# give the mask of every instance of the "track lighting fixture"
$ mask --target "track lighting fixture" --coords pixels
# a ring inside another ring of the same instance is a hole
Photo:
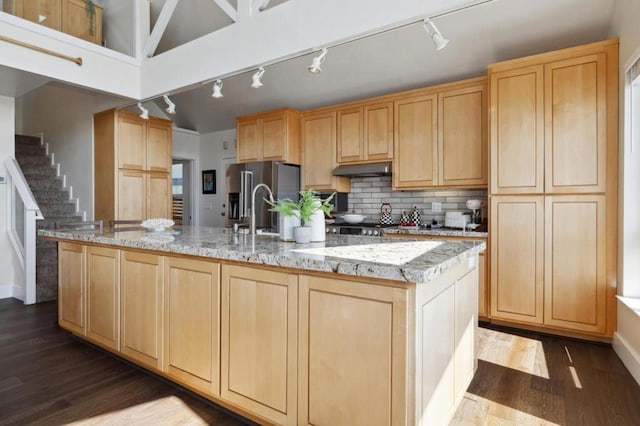
[[[327,48],[323,48],[320,54],[314,57],[312,63],[308,68],[309,72],[316,74],[321,72],[321,65],[323,62],[328,52]]]
[[[142,104],[139,101],[137,105],[141,112],[142,113],[138,116],[141,118],[145,120],[148,120],[149,118],[149,113],[148,109],[144,108]]]
[[[424,28],[431,38],[435,46],[436,50],[442,50],[449,42],[449,40],[445,38],[435,25],[429,18],[424,18]]]
[[[261,80],[265,72],[265,70],[263,67],[259,67],[257,71],[253,74],[251,87],[254,88],[258,88],[263,86],[263,84]]]
[[[257,0],[255,6],[258,11],[262,11],[267,8],[271,0]]]
[[[223,81],[219,79],[214,82],[212,97],[215,98],[221,98],[224,96],[221,91],[223,86]]]
[[[167,94],[163,95],[164,101],[166,102],[167,106],[167,107],[165,110],[167,113],[172,115],[176,113],[175,106],[175,105],[169,98]]]

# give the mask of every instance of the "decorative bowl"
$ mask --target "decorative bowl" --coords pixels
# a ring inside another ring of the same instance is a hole
[[[141,223],[142,227],[146,228],[155,232],[162,232],[171,227],[176,223],[173,220],[161,218],[154,218],[145,220]]]
[[[362,222],[366,217],[367,216],[356,214],[347,214],[342,216],[343,220],[348,223],[351,224],[356,224]]]

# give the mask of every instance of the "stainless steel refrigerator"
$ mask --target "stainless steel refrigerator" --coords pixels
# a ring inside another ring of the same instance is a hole
[[[229,165],[226,171],[226,202],[227,206],[226,213],[226,225],[231,226],[235,223],[249,224],[252,206],[251,194],[256,185],[263,183],[269,186],[272,190],[274,199],[292,198],[295,202],[299,199],[300,183],[300,167],[279,162],[258,162]],[[255,215],[256,219],[256,229],[268,229],[278,233],[278,220],[276,213],[269,212],[270,207],[263,199],[268,197],[267,191],[262,188],[256,193]]]

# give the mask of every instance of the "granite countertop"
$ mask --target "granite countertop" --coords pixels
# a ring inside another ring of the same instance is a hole
[[[416,235],[438,236],[445,237],[455,237],[488,238],[488,232],[480,232],[469,230],[465,230],[449,228],[428,229],[410,228],[385,228],[384,230],[385,234]]]
[[[482,241],[441,241],[410,238],[388,238],[342,235],[328,235],[326,242],[301,245],[281,242],[277,236],[238,234],[227,228],[197,227],[183,226],[164,233],[148,232],[144,229],[113,232],[107,229],[102,233],[86,230],[39,230],[38,235],[54,239],[150,250],[166,253],[184,254],[224,260],[246,262],[252,264],[278,266],[289,268],[418,283],[429,282],[485,248],[486,244]]]

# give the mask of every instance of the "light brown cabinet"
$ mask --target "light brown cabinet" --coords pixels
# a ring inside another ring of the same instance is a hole
[[[302,187],[323,191],[333,191],[350,192],[350,179],[343,177],[337,177],[332,174],[335,167],[337,167],[336,152],[336,114],[334,110],[329,112],[307,113],[303,114],[301,121],[302,151],[302,168],[301,173]]]
[[[299,331],[300,335],[298,356],[299,368],[298,394],[299,414],[297,425],[377,425],[406,424],[406,395],[401,389],[405,383],[406,354],[406,320],[403,316],[407,309],[407,293],[405,289],[301,275],[299,279],[300,284]]]
[[[296,424],[297,412],[297,356],[298,340],[296,327],[298,315],[297,300],[298,294],[297,275],[246,267],[222,265],[221,323],[221,397],[262,416],[277,424]]]
[[[169,218],[171,213],[171,201],[172,121],[151,117],[147,121],[128,111],[108,110],[94,115],[95,158],[94,162],[95,178],[94,182],[95,194],[95,219],[105,221],[114,220],[140,220],[155,217]]]
[[[84,0],[5,0],[3,4],[3,11],[39,24],[97,44],[102,44],[102,8],[94,3],[94,15],[90,15]]]
[[[618,40],[611,40],[489,65],[491,104],[490,132],[491,202],[491,314],[494,318],[541,325],[547,328],[610,337],[615,329],[615,294],[617,267],[617,248],[618,66]]]
[[[164,293],[165,297],[164,316],[164,337],[165,353],[163,370],[170,378],[200,390],[210,395],[219,395],[220,389],[219,371],[220,351],[220,265],[214,262],[166,257],[164,269]]]
[[[157,370],[162,370],[163,340],[163,307],[162,258],[156,255],[133,252],[123,251],[121,255],[121,353],[150,368]]]
[[[489,315],[488,305],[489,297],[488,266],[488,261],[487,250],[484,250],[479,253],[478,268],[479,273],[478,282],[478,317],[483,318],[487,318]]]
[[[292,109],[286,108],[278,110],[247,116],[238,117],[236,122],[237,130],[237,159],[238,163],[261,161],[280,161],[295,164],[300,164],[300,132],[299,121],[300,113]]]
[[[86,246],[86,253],[87,328],[86,333],[87,338],[102,346],[116,351],[120,351],[120,251],[115,249],[92,246]]]
[[[355,106],[337,110],[337,164],[350,163],[356,163],[391,160],[393,156],[393,102],[387,101]]]
[[[86,310],[85,306],[86,294],[84,282],[85,282],[85,250],[83,245],[71,243],[61,242],[58,247],[58,321],[60,326],[76,334],[85,335],[86,331]]]

